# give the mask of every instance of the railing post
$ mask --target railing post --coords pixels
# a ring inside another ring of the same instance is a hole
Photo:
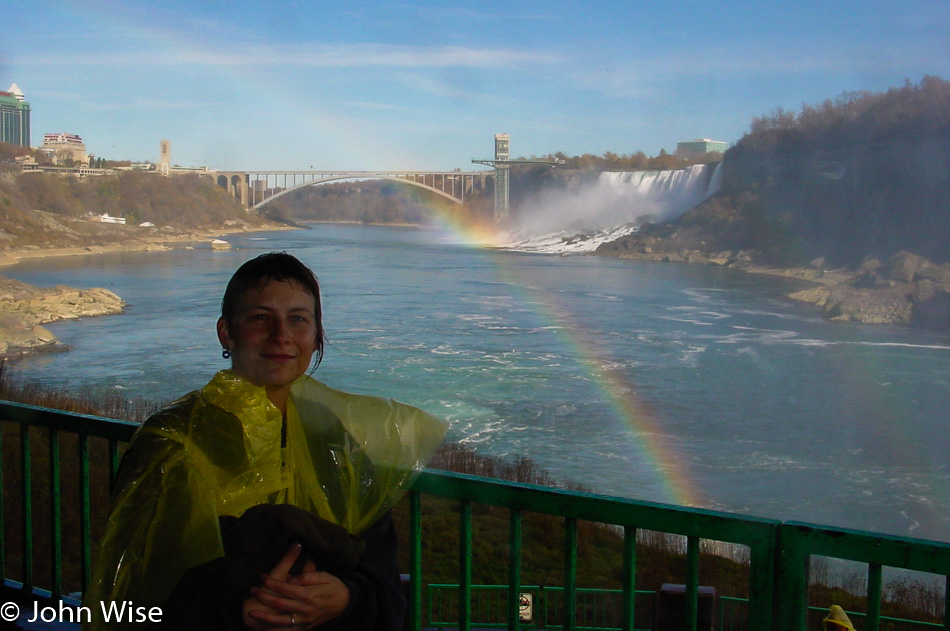
[[[802,542],[796,526],[783,525],[779,526],[775,550],[777,556],[775,588],[775,605],[774,614],[775,628],[781,631],[803,631],[806,625],[809,577],[809,562],[810,556]]]
[[[507,613],[509,631],[515,631],[519,628],[520,616],[520,585],[521,563],[522,533],[522,514],[520,510],[512,509],[510,513],[509,532],[509,591]]]
[[[33,585],[32,549],[33,545],[32,520],[32,487],[31,464],[30,433],[31,425],[21,425],[20,432],[21,480],[22,505],[23,551],[22,565],[24,590],[30,590]]]
[[[749,604],[747,611],[747,623],[749,629],[772,629],[775,618],[777,592],[776,588],[779,563],[779,528],[776,524],[770,530],[767,537],[750,547]]]
[[[564,600],[564,614],[563,627],[564,631],[573,631],[575,627],[576,601],[577,548],[577,518],[566,518],[565,523],[565,575],[563,596]]]
[[[2,472],[3,470],[3,461],[2,457],[3,451],[3,440],[2,423],[0,423],[0,580],[6,577],[6,548],[5,525],[4,513],[5,503],[5,497]]]
[[[686,557],[687,573],[685,589],[685,610],[684,614],[686,625],[686,631],[697,631],[698,623],[698,587],[699,553],[700,541],[698,537],[694,536],[687,536],[687,553]]]
[[[58,598],[62,592],[62,556],[61,533],[61,500],[59,466],[59,438],[57,430],[49,429],[49,469],[50,483],[51,543],[51,553],[52,557],[51,570],[52,587],[50,591],[53,596]]]
[[[623,565],[623,598],[622,631],[634,631],[635,625],[636,575],[636,546],[637,528],[625,527],[624,532]]]
[[[945,577],[944,594],[945,598],[944,609],[944,627],[945,631],[950,631],[950,575]]]
[[[421,519],[421,494],[416,491],[409,491],[409,545],[410,567],[409,606],[409,631],[419,631],[422,627],[422,618],[421,614],[422,600],[422,542]]]
[[[82,589],[85,593],[91,579],[91,512],[88,443],[88,436],[80,433],[78,443],[80,470],[80,486],[81,520],[80,524],[81,544],[81,571]]]
[[[878,563],[869,563],[868,572],[867,597],[867,613],[865,625],[865,631],[877,631],[880,623],[880,618],[882,594],[882,566]]]
[[[460,543],[459,547],[460,555],[459,561],[460,573],[459,598],[459,631],[469,631],[471,627],[471,598],[472,564],[471,556],[472,552],[472,507],[470,501],[465,500],[461,501],[460,519]]]

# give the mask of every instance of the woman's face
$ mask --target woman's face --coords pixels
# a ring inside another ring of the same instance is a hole
[[[317,326],[315,314],[315,299],[295,282],[272,280],[262,287],[246,290],[238,296],[233,318],[230,324],[222,318],[217,323],[218,338],[224,348],[231,349],[232,369],[255,385],[266,387],[270,400],[283,411],[290,384],[307,371],[317,347]]]

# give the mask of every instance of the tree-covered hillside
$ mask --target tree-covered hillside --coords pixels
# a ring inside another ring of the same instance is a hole
[[[780,109],[753,121],[749,132],[725,154],[722,198],[695,213],[721,212],[729,206],[749,220],[748,247],[784,262],[799,263],[823,256],[828,262],[856,268],[865,257],[887,258],[903,249],[942,264],[950,260],[950,113],[950,83],[935,77],[925,77],[917,86],[911,83],[879,93],[847,93],[814,106],[805,105],[797,115]]]
[[[222,227],[228,222],[260,223],[259,219],[249,215],[244,208],[209,179],[191,175],[163,177],[153,173],[126,172],[80,179],[70,176],[36,172],[19,173],[19,168],[0,172],[0,249],[10,250],[28,246],[51,247],[96,245],[136,235],[141,223],[149,223],[170,233],[180,233],[201,229]],[[126,225],[98,224],[88,220],[91,216],[105,214],[126,219]]]

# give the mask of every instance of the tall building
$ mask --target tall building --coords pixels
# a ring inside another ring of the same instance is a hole
[[[728,143],[723,141],[716,141],[706,138],[691,141],[681,142],[677,143],[676,155],[682,157],[700,156],[709,153],[724,153],[729,147]]]
[[[24,94],[14,82],[6,92],[0,91],[0,142],[9,143],[26,147],[30,147],[30,105],[25,101]]]

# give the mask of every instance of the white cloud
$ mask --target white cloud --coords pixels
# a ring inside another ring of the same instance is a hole
[[[922,51],[911,48],[874,44],[837,44],[801,43],[795,48],[774,46],[768,42],[747,42],[737,41],[684,52],[660,52],[649,58],[634,57],[607,59],[591,59],[573,65],[571,75],[573,81],[578,87],[615,98],[647,100],[666,97],[670,86],[678,81],[711,79],[732,81],[761,77],[772,79],[782,76],[790,77],[897,73],[910,71],[921,58]],[[937,62],[941,55],[935,51],[931,56]],[[942,64],[945,68],[950,60],[944,59]]]
[[[338,45],[328,44],[248,45],[239,49],[176,45],[172,49],[157,53],[153,51],[78,52],[72,54],[50,55],[41,54],[31,55],[29,62],[35,66],[127,66],[150,67],[181,65],[226,68],[240,67],[353,68],[368,67],[413,68],[514,68],[522,64],[551,64],[560,61],[560,57],[551,53],[511,49],[440,46],[435,47],[359,43]]]
[[[462,7],[403,4],[401,5],[391,5],[401,9],[414,11],[418,14],[446,21],[501,21],[508,22],[516,20],[524,20],[534,22],[541,20],[555,20],[559,18],[555,15],[548,13],[517,13],[520,7],[516,4],[512,5],[505,5],[505,11],[487,11],[482,8]],[[511,14],[507,11],[516,11]]]

